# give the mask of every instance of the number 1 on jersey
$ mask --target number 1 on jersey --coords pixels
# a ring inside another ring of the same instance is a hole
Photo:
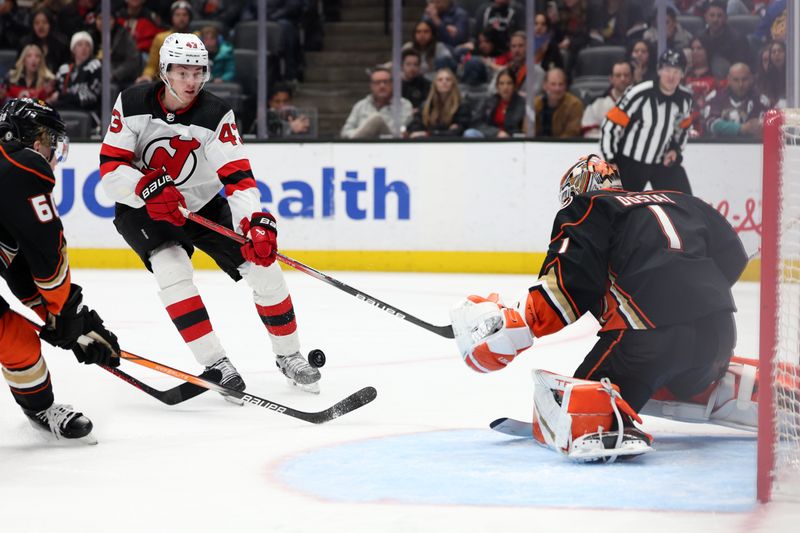
[[[666,236],[670,249],[677,250],[682,250],[682,241],[673,223],[664,209],[658,205],[649,205],[648,208],[655,216],[663,233]]]

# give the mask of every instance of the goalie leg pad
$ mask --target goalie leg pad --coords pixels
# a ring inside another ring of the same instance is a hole
[[[542,370],[534,370],[535,387],[534,400],[534,438],[542,444],[571,459],[582,462],[595,461],[613,462],[617,457],[638,455],[651,451],[652,437],[630,426],[631,419],[641,423],[641,419],[620,395],[618,387],[606,379],[600,382],[584,380],[563,376]]]
[[[723,378],[709,386],[706,390],[686,401],[678,400],[667,388],[659,389],[643,408],[641,414],[694,423],[708,423],[752,431],[756,431],[758,415],[757,396],[758,377],[757,372],[757,361],[738,358],[732,362]]]

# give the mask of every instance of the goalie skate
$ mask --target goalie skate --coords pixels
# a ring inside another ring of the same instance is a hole
[[[569,458],[578,462],[611,462],[615,459],[631,458],[652,451],[652,439],[645,433],[635,428],[625,428],[622,434],[622,441],[618,443],[619,437],[619,431],[592,433],[579,437],[572,442],[572,446],[568,454]]]
[[[320,390],[319,386],[319,382],[321,375],[318,369],[311,366],[303,356],[298,352],[287,356],[276,356],[276,365],[286,377],[289,384],[307,392],[315,394],[319,394]]]
[[[52,435],[57,439],[72,439],[94,445],[98,442],[91,433],[93,426],[92,422],[80,412],[75,411],[71,405],[53,404],[47,409],[37,412],[25,409],[23,410],[34,428]]]

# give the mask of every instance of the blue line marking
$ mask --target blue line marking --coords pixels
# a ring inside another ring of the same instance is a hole
[[[656,436],[655,451],[632,460],[613,464],[575,464],[538,445],[530,439],[513,439],[488,430],[471,429],[443,431],[368,439],[315,450],[291,458],[278,469],[278,478],[292,487],[320,498],[343,502],[393,502],[411,504],[471,505],[688,511],[739,512],[751,510],[755,505],[756,441],[753,436],[694,436],[680,435]]]

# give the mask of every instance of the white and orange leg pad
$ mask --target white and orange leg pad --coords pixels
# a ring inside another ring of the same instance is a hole
[[[757,401],[758,373],[756,360],[740,358],[733,358],[726,373],[721,380],[710,385],[706,390],[686,401],[679,401],[665,388],[659,389],[641,410],[641,414],[694,423],[708,423],[752,431],[757,431],[758,408]]]
[[[573,460],[580,462],[593,462],[597,461],[612,462],[621,456],[635,456],[652,451],[652,437],[633,427],[624,428],[624,418],[641,423],[639,416],[621,396],[618,387],[605,379],[599,382],[568,377],[542,370],[533,370],[533,378],[535,383],[533,427],[534,438],[540,443]],[[609,431],[615,422],[619,430]]]

